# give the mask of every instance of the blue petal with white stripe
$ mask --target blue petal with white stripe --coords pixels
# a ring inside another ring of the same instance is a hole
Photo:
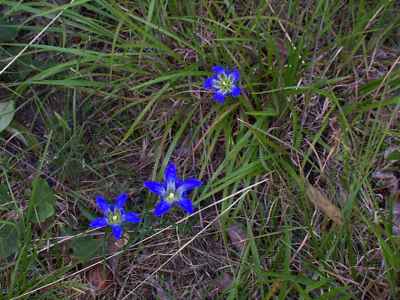
[[[238,97],[242,92],[241,88],[238,86],[238,82],[240,79],[240,74],[237,68],[232,70],[225,68],[221,66],[212,67],[213,74],[211,77],[204,79],[203,87],[213,93],[213,99],[217,102],[221,104],[225,102],[226,97],[230,96],[234,97]]]
[[[115,200],[115,204],[108,203],[106,199],[102,196],[96,196],[96,203],[99,209],[102,213],[103,217],[96,218],[90,222],[89,226],[92,228],[100,228],[105,226],[109,226],[111,227],[114,238],[118,240],[122,237],[123,233],[123,229],[122,225],[127,222],[134,223],[138,223],[142,221],[137,213],[131,212],[126,212],[124,208],[125,204],[128,199],[128,194],[122,193],[117,196]]]
[[[202,182],[196,178],[192,178],[184,180],[180,179],[177,175],[176,167],[171,161],[167,166],[164,173],[164,181],[160,182],[148,181],[144,183],[144,186],[161,198],[154,208],[153,213],[156,217],[161,217],[170,211],[173,206],[179,206],[185,213],[190,214],[194,212],[194,208],[191,200],[187,198],[189,193],[193,190],[201,186]]]

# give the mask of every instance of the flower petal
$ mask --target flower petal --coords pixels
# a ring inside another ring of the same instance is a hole
[[[110,207],[110,206],[107,202],[107,201],[103,196],[99,195],[97,196],[96,197],[96,203],[98,207],[103,213],[107,213],[109,211]]]
[[[183,180],[179,186],[178,186],[177,191],[182,197],[183,193],[185,193],[189,192],[196,188],[201,186],[202,184],[203,183],[199,180],[194,178],[190,178],[190,179]]]
[[[177,179],[177,175],[176,168],[174,164],[175,163],[169,162],[165,170],[164,177],[164,178],[166,182],[168,187],[171,184],[175,185],[175,183]]]
[[[239,80],[240,78],[240,74],[238,70],[238,69],[235,68],[230,74],[233,78],[235,82]]]
[[[168,212],[171,208],[171,204],[168,203],[168,202],[161,200],[163,201],[158,202],[153,212],[156,217],[161,217]]]
[[[216,74],[220,74],[225,72],[225,69],[221,66],[213,66],[212,69],[212,71],[216,73]]]
[[[112,229],[112,232],[116,240],[117,238],[117,240],[121,239],[121,238],[123,234],[123,230],[122,226],[118,225],[111,225]]]
[[[182,199],[177,202],[180,207],[188,214],[192,214],[193,213],[195,209],[194,208],[191,200],[189,199],[183,198],[185,199]]]
[[[91,221],[89,225],[92,228],[99,228],[107,225],[107,219],[104,217],[100,217],[98,218],[97,218]]]
[[[116,200],[115,207],[120,209],[124,207],[125,203],[128,199],[128,194],[126,193],[123,193],[119,194],[116,198]]]
[[[237,86],[234,86],[231,92],[231,94],[233,97],[237,97],[240,96],[241,92],[241,88]]]
[[[214,93],[213,97],[215,101],[221,104],[223,104],[225,99],[225,95],[219,92],[215,92],[217,93]]]
[[[128,212],[123,215],[123,217],[124,221],[134,223],[138,223],[142,221],[138,214],[134,212]]]
[[[151,181],[146,181],[145,183],[144,181],[144,186],[150,190],[152,192],[160,196],[164,195],[166,191],[164,186],[162,183]]]
[[[205,89],[209,89],[209,90],[213,88],[213,84],[214,78],[212,77],[207,78],[204,82],[203,85],[203,86]]]

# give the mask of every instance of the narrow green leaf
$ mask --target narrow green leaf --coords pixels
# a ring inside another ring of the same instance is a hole
[[[245,113],[248,115],[250,115],[256,117],[260,116],[260,117],[277,116],[278,114],[275,109],[271,107],[272,108],[268,108],[263,111],[250,111]]]
[[[0,186],[0,211],[4,210],[8,210],[9,207],[12,202],[7,185],[3,184],[1,185]]]

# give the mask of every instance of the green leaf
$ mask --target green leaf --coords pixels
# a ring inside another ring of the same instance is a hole
[[[106,252],[106,239],[98,239],[87,237],[82,237],[73,239],[72,243],[73,255],[75,257],[81,261],[87,261],[97,256],[103,256]]]
[[[392,152],[387,156],[388,161],[389,160],[394,161],[400,160],[400,151],[396,150]]]
[[[54,207],[55,203],[55,198],[54,194],[52,190],[44,179],[38,178],[34,180],[32,185],[33,189],[30,201],[31,205],[33,205],[35,212],[32,216],[32,221],[37,223],[41,222],[54,215],[55,211]]]
[[[248,115],[250,115],[256,117],[260,116],[261,117],[266,117],[277,116],[278,114],[278,113],[275,109],[271,107],[272,108],[267,108],[263,111],[250,111],[245,113]]]
[[[10,222],[2,221],[0,219],[0,257],[7,258],[7,257],[12,255],[17,251],[18,247],[18,232],[15,224]]]
[[[15,39],[17,36],[17,30],[16,26],[11,24],[7,22],[4,18],[0,17],[0,42],[10,42],[15,41]]]
[[[15,112],[15,102],[13,101],[10,101],[6,102],[0,103],[0,132],[1,132],[8,127],[8,126],[11,122],[14,116]]]

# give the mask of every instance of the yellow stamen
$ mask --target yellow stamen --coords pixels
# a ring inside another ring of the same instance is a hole
[[[167,199],[171,201],[174,200],[175,196],[176,195],[172,192],[170,192],[167,197]]]

